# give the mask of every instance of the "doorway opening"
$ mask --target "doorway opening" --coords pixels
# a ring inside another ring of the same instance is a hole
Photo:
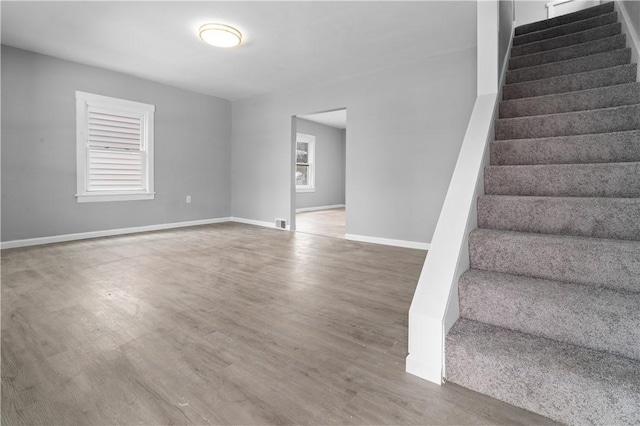
[[[347,117],[346,107],[326,112],[300,115],[292,117],[294,161],[292,209],[292,228],[299,232],[344,239],[346,231],[346,139]]]

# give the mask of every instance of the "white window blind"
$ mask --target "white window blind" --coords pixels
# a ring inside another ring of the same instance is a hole
[[[88,108],[88,129],[87,133],[88,157],[88,187],[88,191],[113,190],[119,191],[135,189],[140,190],[144,189],[143,174],[144,169],[141,119],[139,115],[128,114],[94,108]]]
[[[153,114],[154,106],[81,92],[77,92],[78,126],[78,201],[109,201],[153,198],[153,159],[152,154]]]

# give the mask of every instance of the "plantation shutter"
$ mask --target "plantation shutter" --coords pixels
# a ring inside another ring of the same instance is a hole
[[[154,187],[154,105],[78,91],[76,91],[76,141],[77,189],[76,196],[78,203],[108,201],[153,200],[155,196]]]
[[[116,191],[141,190],[145,189],[144,122],[144,116],[140,114],[97,108],[89,106],[87,112],[87,191]]]

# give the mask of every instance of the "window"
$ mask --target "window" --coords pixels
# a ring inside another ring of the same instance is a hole
[[[140,200],[154,199],[153,176],[153,136],[155,106],[141,103],[76,91],[77,159],[77,202]]]
[[[297,192],[315,192],[315,136],[299,133],[297,133],[296,156],[296,188]]]

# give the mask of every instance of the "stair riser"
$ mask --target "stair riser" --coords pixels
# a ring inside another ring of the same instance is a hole
[[[459,282],[460,315],[465,318],[529,334],[596,350],[604,351],[634,359],[640,359],[640,309],[640,294],[624,293],[603,289],[597,289],[579,285],[470,270],[463,274]]]
[[[539,31],[514,37],[513,46],[518,46],[558,37],[565,36],[570,34],[584,31],[606,25],[617,23],[617,12],[613,12],[602,15],[576,22],[562,26]]]
[[[554,164],[603,163],[626,162],[640,162],[640,131],[623,132],[551,138],[510,140],[506,141],[494,141],[491,145],[491,165],[521,165]]]
[[[509,60],[509,69],[512,70],[557,62],[564,61],[596,54],[625,48],[626,42],[626,35],[619,35],[582,44],[563,48],[524,56],[516,57]]]
[[[446,380],[559,421],[565,424],[582,425],[633,425],[640,416],[640,392],[633,378],[637,377],[638,363],[623,357],[605,356],[597,352],[541,338],[530,337],[503,329],[466,320],[458,320],[445,340]],[[470,322],[476,327],[466,327]]]
[[[640,83],[629,84],[600,88],[577,92],[571,92],[560,94],[506,101],[501,102],[499,108],[500,118],[510,118],[543,115],[567,112],[608,108],[627,105],[640,104]]]
[[[536,80],[528,82],[511,84],[503,87],[503,99],[507,100],[556,94],[591,89],[600,87],[631,83],[636,81],[637,75],[637,68],[636,64],[627,64],[594,71],[577,74],[566,75],[543,80]]]
[[[614,8],[612,2],[595,7],[590,7],[583,10],[549,19],[519,26],[515,30],[515,36],[519,36],[525,34],[577,22],[594,17],[613,12]]]
[[[640,199],[600,198],[519,197],[513,196],[481,196],[478,201],[478,228],[488,229],[560,235],[640,241]]]
[[[490,166],[485,169],[485,194],[490,195],[546,196],[551,197],[592,197],[635,198],[640,197],[640,163],[594,163],[596,164],[511,166]]]
[[[631,52],[630,48],[623,49],[611,51],[565,61],[548,64],[532,67],[507,71],[506,76],[506,84],[520,83],[527,81],[532,81],[554,77],[579,73],[607,68],[631,63]]]
[[[520,56],[526,55],[567,47],[617,35],[621,34],[621,23],[615,23],[572,34],[538,42],[513,47],[511,51],[511,57],[514,58]]]
[[[640,289],[640,242],[579,238],[480,230],[471,233],[469,243],[471,268],[480,270],[595,286],[638,293]]]
[[[495,140],[540,138],[626,131],[640,129],[640,105],[635,105],[614,108],[538,116],[506,119],[500,119],[496,121]]]

